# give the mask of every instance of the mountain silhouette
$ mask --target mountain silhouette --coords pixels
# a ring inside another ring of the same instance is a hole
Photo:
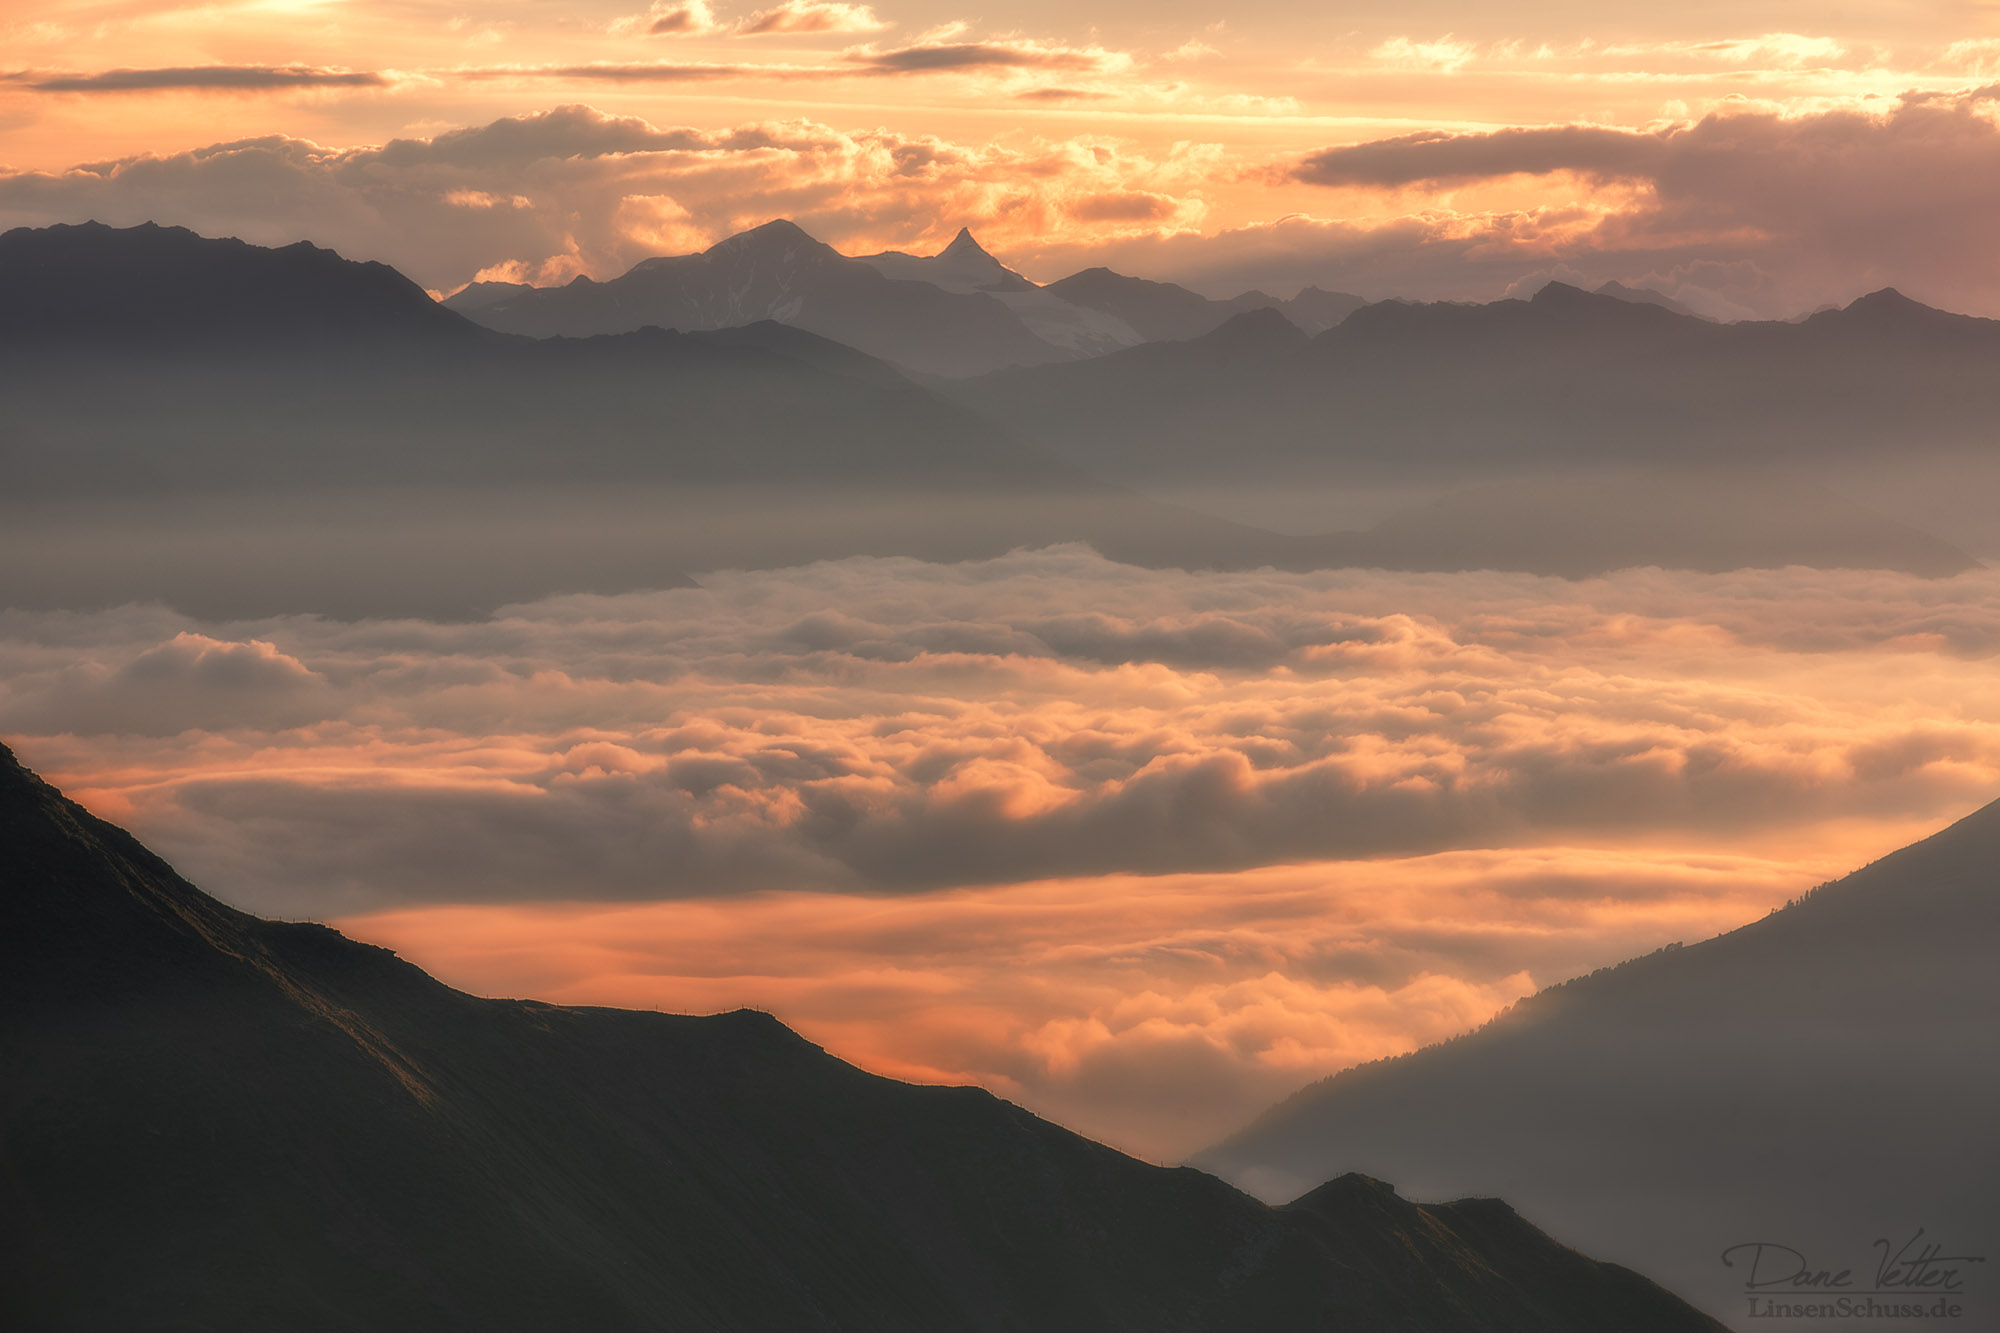
[[[421,288],[385,264],[354,262],[304,241],[273,250],[232,239],[207,240],[186,229],[148,223],[122,230],[92,223],[14,229],[0,235],[0,345],[13,351],[79,343],[95,351],[139,352],[181,349],[192,343],[240,352],[373,343],[398,350],[438,341],[461,345],[489,342],[491,335],[439,308]]]
[[[731,237],[698,254],[645,260],[617,278],[601,283],[582,276],[561,287],[519,289],[503,293],[471,288],[445,303],[488,327],[533,337],[578,336],[627,332],[649,324],[690,333],[773,320],[809,330],[915,371],[950,377],[1054,359],[1063,354],[1030,331],[1008,307],[979,286],[945,287],[837,253],[789,221],[776,220]],[[969,257],[962,248],[956,256],[929,261],[955,271]]]
[[[649,324],[689,331],[729,327],[770,319],[806,328],[918,373],[951,378],[1099,355],[1148,341],[1197,337],[1244,310],[1273,307],[1311,333],[1332,326],[1364,303],[1361,298],[1309,288],[1288,302],[1257,292],[1218,302],[1172,284],[1151,282],[1094,268],[1042,287],[997,261],[965,227],[935,256],[893,251],[850,258],[821,243],[789,220],[777,220],[731,237],[699,254],[648,259],[609,283],[578,277],[560,288],[489,282],[473,283],[447,300],[447,306],[493,329],[539,337],[621,333]]]
[[[1659,306],[1674,313],[1698,318],[1695,311],[1654,288],[1635,288],[1616,280],[1610,280],[1593,289],[1596,294],[1614,297],[1629,302]]]
[[[1316,333],[1333,326],[1367,302],[1360,297],[1308,287],[1290,301],[1282,301],[1261,292],[1246,293],[1230,300],[1213,300],[1175,284],[1125,276],[1104,267],[1092,267],[1047,285],[1046,291],[1072,303],[1102,311],[1123,320],[1146,341],[1185,340],[1203,336],[1234,316],[1256,309],[1274,309],[1307,333]]]
[[[476,998],[450,990],[393,955],[313,924],[263,921],[208,899],[132,838],[65,799],[0,750],[0,1210],[12,1240],[0,1258],[0,1290],[15,1326],[67,1330],[552,1330],[786,1330],[1276,1331],[1353,1327],[1404,1333],[1711,1333],[1719,1327],[1645,1279],[1555,1245],[1497,1200],[1412,1205],[1378,1181],[1350,1175],[1274,1210],[1195,1170],[1153,1167],[1081,1138],[977,1089],[909,1086],[853,1069],[756,1011],[700,1018]]]
[[[1440,493],[1512,477],[1624,467],[1711,473],[1733,468],[1772,469],[1864,499],[1977,554],[2000,550],[2000,518],[1981,500],[2000,479],[2000,464],[1987,447],[2000,406],[2000,323],[1939,312],[1885,292],[1799,322],[1715,323],[1651,305],[1551,282],[1532,298],[1471,305],[1375,301],[1304,343],[1271,346],[1254,367],[1207,340],[1137,347],[1079,363],[1017,368],[948,386],[953,396],[1024,437],[1112,482],[1176,494],[1260,487],[1283,496]]]
[[[307,611],[338,615],[480,616],[502,603],[560,593],[676,586],[704,568],[785,566],[864,554],[954,560],[996,556],[1020,546],[1085,541],[1113,559],[1167,567],[1313,567],[1325,558],[1314,544],[1160,503],[1088,476],[865,353],[775,320],[691,333],[652,328],[615,336],[536,339],[479,328],[387,269],[302,246],[273,251],[175,229],[86,227],[9,232],[0,251],[0,290],[24,295],[2,313],[8,354],[0,362],[9,428],[0,435],[0,605],[63,608],[161,599],[191,614],[224,618]],[[776,225],[721,248],[721,260],[788,249],[795,268],[823,262],[810,239]]]
[[[1391,328],[1431,312],[1369,305],[1331,333],[1310,338],[1274,306],[1239,312],[1203,336],[1045,368],[1031,400],[993,402],[1004,376],[950,397],[861,351],[776,320],[690,333],[648,327],[625,335],[537,339],[479,328],[389,270],[303,245],[269,250],[172,228],[15,230],[0,239],[0,333],[9,429],[0,433],[0,604],[69,608],[158,599],[191,614],[226,618],[292,612],[463,617],[552,593],[676,586],[703,569],[775,567],[864,554],[950,560],[992,557],[1020,546],[1082,541],[1117,561],[1172,568],[1514,568],[1575,576],[1640,563],[1709,569],[1800,563],[1950,573],[1974,563],[1960,551],[1800,480],[1710,482],[1696,458],[1632,479],[1437,486],[1455,495],[1392,514],[1369,530],[1284,534],[1133,491],[1173,476],[1256,476],[1276,447],[1254,424],[1352,322]],[[1684,322],[1665,311],[1553,288],[1527,310],[1561,328],[1566,303],[1677,335]],[[794,269],[826,262],[817,243],[778,223],[716,248],[721,259],[785,252]],[[1133,460],[1131,424],[1193,384],[1216,392],[1190,397]],[[1864,306],[1852,319],[1905,340],[1920,335],[1907,316]],[[1284,488],[1306,497],[1324,459],[1305,458],[1280,475]],[[1415,448],[1383,465],[1437,483]],[[1449,315],[1483,326],[1516,314],[1482,306]],[[1039,288],[980,299],[1053,300]],[[1068,406],[1056,424],[1032,415],[1051,402]],[[983,265],[968,239],[952,263]]]
[[[2000,1105],[2000,1071],[1986,1054],[2000,1013],[2000,879],[2000,802],[1751,924],[1705,942],[1666,950],[1547,989],[1476,1032],[1399,1058],[1357,1067],[1309,1087],[1195,1161],[1270,1198],[1289,1197],[1336,1169],[1382,1174],[1423,1196],[1500,1192],[1563,1238],[1644,1270],[1724,1319],[1745,1316],[1744,1270],[1721,1265],[1725,1247],[1763,1241],[1872,1273],[1882,1237],[1895,1246],[1922,1230],[1942,1254],[1987,1256],[1969,1269],[1973,1318],[1987,1321],[2000,1297],[1989,1269],[2000,1248],[2000,1153],[1991,1130]]]

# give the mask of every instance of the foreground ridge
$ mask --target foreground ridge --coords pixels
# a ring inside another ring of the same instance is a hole
[[[1415,1205],[1367,1177],[1344,1176],[1285,1209],[1270,1209],[1198,1170],[1156,1168],[1084,1139],[978,1089],[910,1086],[854,1070],[760,1012],[691,1017],[472,998],[393,956],[319,925],[262,921],[206,897],[130,836],[70,802],[0,749],[0,1045],[9,1076],[0,1095],[0,1206],[17,1244],[0,1263],[7,1307],[38,1328],[630,1330],[1291,1330],[1712,1330],[1719,1327],[1646,1279],[1560,1247],[1497,1202]]]

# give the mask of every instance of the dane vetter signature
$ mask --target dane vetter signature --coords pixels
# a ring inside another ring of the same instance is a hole
[[[1866,1292],[1896,1294],[1919,1291],[1958,1292],[1964,1287],[1966,1266],[1986,1263],[1985,1256],[1944,1254],[1941,1243],[1926,1240],[1921,1228],[1899,1246],[1884,1237],[1871,1243],[1879,1253],[1871,1270],[1863,1270],[1874,1286],[1860,1288],[1855,1266],[1816,1267],[1804,1253],[1792,1247],[1770,1242],[1752,1242],[1729,1246],[1720,1256],[1726,1268],[1746,1264],[1745,1292],[1800,1291]]]

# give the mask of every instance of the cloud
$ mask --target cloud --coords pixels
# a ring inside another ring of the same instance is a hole
[[[1371,59],[1390,68],[1450,74],[1457,72],[1471,62],[1477,49],[1471,44],[1458,41],[1448,34],[1434,41],[1422,42],[1399,36],[1382,42],[1369,52]]]
[[[682,3],[666,5],[656,3],[646,14],[635,19],[623,21],[650,35],[699,36],[715,32],[720,29],[706,0],[686,0]]]
[[[132,785],[135,821],[229,892],[288,884],[288,911],[409,900],[518,901],[580,893],[599,899],[683,898],[786,889],[912,893],[1068,876],[1242,871],[1259,865],[1608,838],[1731,840],[1874,814],[1925,815],[2000,786],[2000,726],[1959,711],[2000,642],[2000,575],[1929,581],[1875,575],[1625,576],[1582,586],[1516,576],[1186,575],[1126,570],[1075,548],[959,567],[858,559],[777,576],[705,574],[703,589],[543,601],[474,626],[273,622],[203,629],[117,611],[81,621],[14,614],[0,652],[0,727],[22,736],[117,736],[156,707],[175,736],[195,724],[218,734],[158,748],[155,774]],[[232,690],[268,700],[238,722],[194,704]]]
[[[617,82],[668,83],[708,81],[777,72],[760,67],[714,63],[641,62],[637,63],[600,62],[591,64],[550,66],[534,65],[488,67],[455,71],[457,77],[475,80],[523,78]]]
[[[740,35],[765,35],[846,34],[876,32],[891,26],[877,17],[872,7],[866,4],[843,3],[838,0],[785,0],[781,4],[754,12],[738,22],[732,30]]]
[[[1024,40],[965,43],[942,41],[884,50],[867,47],[848,53],[847,59],[869,72],[880,74],[913,74],[978,70],[1053,70],[1102,72],[1130,66],[1130,56],[1097,48],[1076,48]]]
[[[762,574],[708,572],[698,588],[539,600],[470,624],[284,618],[220,626],[144,605],[87,614],[0,611],[0,729],[27,762],[165,853],[197,883],[256,911],[333,917],[471,989],[569,1002],[773,1010],[840,1054],[899,1077],[980,1083],[1113,1142],[1162,1157],[1193,1148],[1308,1078],[1460,1031],[1532,988],[1672,941],[1704,938],[1965,813],[2000,791],[2000,571],[1941,580],[1794,569],[1705,576],[1643,569],[1579,583],[1521,575],[1147,571],[1066,546],[959,565],[862,558]]]
[[[771,1010],[838,1054],[889,1075],[923,1081],[979,1083],[1102,1140],[1165,1161],[1212,1141],[1311,1077],[1447,1037],[1483,1021],[1532,988],[1677,940],[1696,940],[1745,921],[1843,868],[1837,854],[1807,862],[1554,848],[1514,854],[1464,853],[1395,861],[1277,867],[1231,875],[1055,881],[898,900],[778,892],[700,903],[415,908],[344,920],[350,934],[391,946],[455,984],[486,994],[706,1012],[748,1005]]]
[[[393,80],[381,73],[312,66],[218,66],[124,69],[78,74],[19,74],[10,77],[36,90],[52,92],[98,93],[186,90],[249,92],[311,88],[375,88],[391,86]]]
[[[1308,183],[1333,186],[1398,186],[1421,182],[1440,186],[1513,174],[1572,171],[1601,176],[1634,176],[1647,174],[1665,159],[1671,147],[1666,136],[1601,127],[1570,126],[1460,134],[1429,131],[1322,151],[1307,158],[1296,170],[1297,178]]]
[[[1076,227],[1069,204],[1098,196],[1143,193],[1179,200],[1183,210],[1165,225],[1184,225],[1213,166],[1197,145],[1155,156],[1098,136],[1046,142],[1023,137],[975,145],[879,130],[851,132],[805,121],[760,122],[709,130],[673,127],[574,105],[417,138],[344,149],[275,134],[166,155],[139,155],[58,172],[0,171],[0,227],[95,219],[122,226],[150,220],[277,246],[308,237],[348,256],[389,262],[428,288],[449,292],[484,272],[610,277],[669,245],[694,250],[774,216],[787,216],[828,242],[862,254],[907,246],[931,231],[940,214],[974,226],[992,243]],[[712,66],[637,66],[598,69],[605,80],[709,78]],[[469,209],[456,203],[476,195],[510,202],[507,208]],[[672,235],[659,228],[661,199],[674,202]]]

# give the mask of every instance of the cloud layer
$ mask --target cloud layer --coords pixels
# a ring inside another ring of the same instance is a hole
[[[763,1005],[841,1053],[901,1076],[979,1081],[1111,1140],[1162,1157],[1192,1148],[1298,1082],[1475,1024],[1526,990],[1672,940],[1702,938],[1938,826],[2000,792],[2000,574],[1982,570],[1948,580],[1797,570],[1702,576],[1640,570],[1581,584],[1516,575],[1186,574],[1119,567],[1076,547],[965,565],[859,559],[770,574],[707,573],[697,589],[542,600],[471,624],[303,619],[200,625],[160,608],[0,615],[0,728],[30,764],[147,839],[204,887],[263,912],[337,918],[477,991],[675,1008]]]

